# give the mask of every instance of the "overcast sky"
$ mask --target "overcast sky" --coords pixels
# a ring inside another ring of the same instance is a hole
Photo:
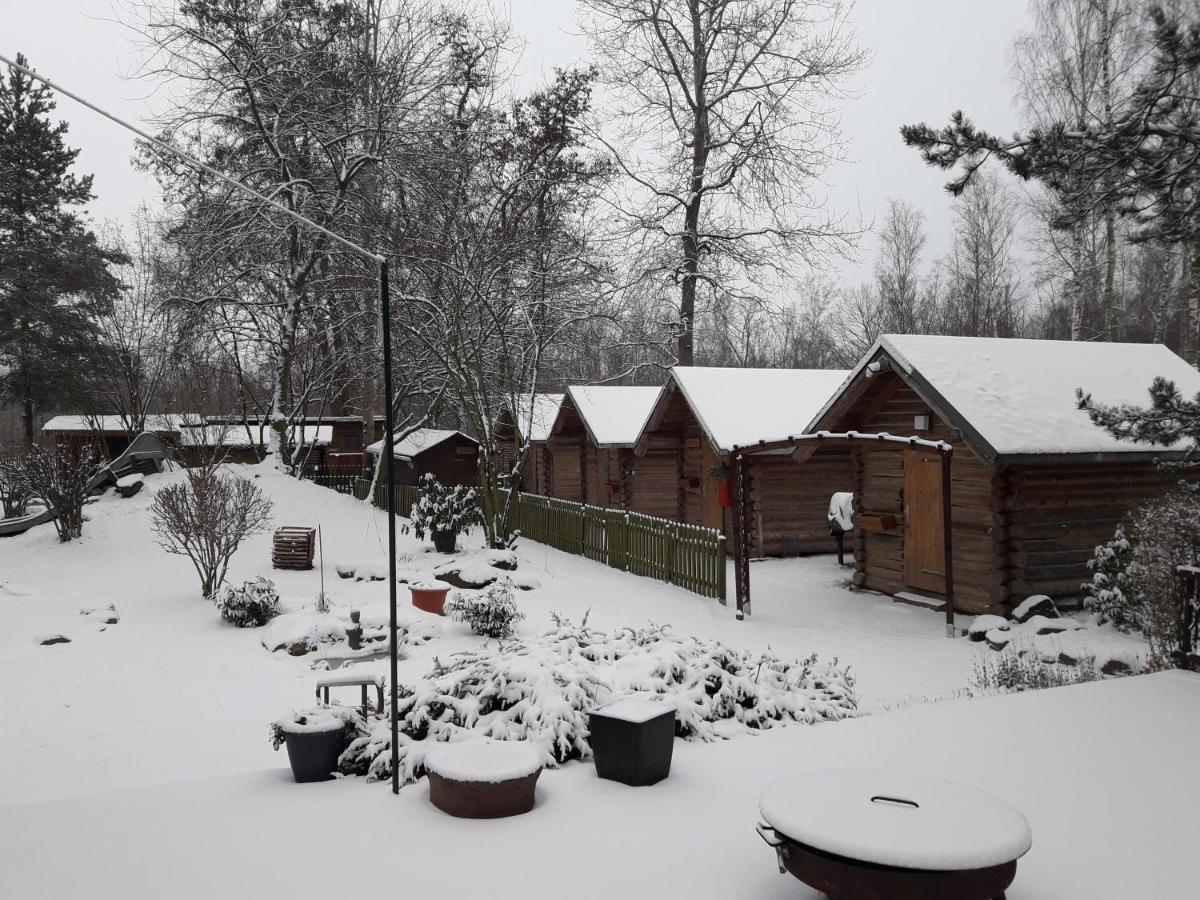
[[[930,239],[926,257],[938,256],[949,246],[951,202],[942,191],[945,174],[925,168],[917,153],[900,144],[898,126],[921,120],[942,123],[959,107],[990,129],[1006,132],[1017,126],[1006,50],[1025,19],[1026,0],[859,0],[852,16],[859,43],[873,53],[871,61],[852,86],[859,96],[845,105],[843,125],[850,160],[827,173],[828,193],[837,209],[868,222],[876,218],[890,196],[906,199],[925,211]],[[142,121],[153,103],[149,85],[126,79],[133,67],[134,49],[131,30],[118,23],[111,0],[0,0],[0,54],[25,53],[40,72],[122,115]],[[70,123],[69,143],[82,149],[77,169],[95,174],[94,218],[124,221],[142,199],[154,199],[154,186],[130,166],[132,138],[66,98],[60,98],[57,114]],[[574,0],[508,0],[514,29],[526,38],[526,53],[520,65],[521,80],[532,85],[553,68],[587,61],[587,47],[578,33]],[[867,235],[860,250],[860,261],[843,266],[842,276],[851,283],[870,274],[874,240]]]

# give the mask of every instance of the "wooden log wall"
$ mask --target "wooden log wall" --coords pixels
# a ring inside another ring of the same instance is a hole
[[[849,449],[822,449],[803,463],[793,462],[790,455],[747,457],[751,504],[751,551],[760,556],[786,556],[836,552],[836,542],[829,532],[827,516],[831,495],[836,492],[854,490]]]
[[[1085,462],[1029,463],[1004,468],[1000,474],[1001,494],[994,525],[997,537],[996,564],[1001,569],[1012,605],[1032,594],[1046,594],[1063,603],[1080,599],[1082,583],[1090,579],[1087,563],[1095,546],[1112,538],[1116,525],[1125,519],[1130,508],[1167,490],[1179,475],[1159,471],[1151,460],[1110,463]]]

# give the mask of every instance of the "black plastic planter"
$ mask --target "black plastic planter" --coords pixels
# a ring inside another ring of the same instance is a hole
[[[672,757],[675,727],[675,711],[673,706],[656,703],[663,711],[641,721],[606,712],[604,707],[589,714],[590,743],[598,777],[634,786],[653,785],[669,776]]]
[[[301,783],[331,780],[337,768],[338,760],[346,745],[344,730],[340,727],[334,730],[314,732],[284,733],[289,760],[295,780]]]
[[[457,532],[452,530],[446,531],[436,531],[432,532],[432,539],[436,551],[440,553],[454,553],[456,549]]]

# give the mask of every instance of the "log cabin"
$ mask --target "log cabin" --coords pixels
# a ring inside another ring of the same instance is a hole
[[[635,448],[635,471],[627,504],[634,511],[732,532],[730,463],[733,447],[799,434],[845,379],[847,372],[834,370],[766,369],[675,367],[658,396]],[[846,449],[823,449],[803,466],[793,462],[788,452],[757,456],[748,463],[749,493],[752,509],[749,548],[757,556],[783,556],[833,552],[837,545],[829,530],[827,515],[831,494],[850,489],[850,456]]]
[[[420,428],[403,437],[398,437],[393,446],[393,471],[396,484],[417,485],[423,475],[431,472],[444,486],[473,485],[478,483],[478,441],[460,431],[428,428]],[[366,449],[368,456],[375,460],[383,451],[383,440],[370,444]]]
[[[520,489],[527,493],[547,495],[550,488],[550,464],[547,443],[565,395],[561,393],[536,393],[523,395],[501,412],[495,425],[494,437],[506,471],[511,471],[520,450],[527,449],[528,454],[523,467]]]
[[[568,389],[552,428],[548,443],[550,462],[549,496],[601,507],[625,509],[632,490],[632,482],[636,468],[633,449],[661,389],[657,387],[629,386],[573,386]]]
[[[1150,382],[1160,375],[1172,380],[1186,397],[1200,392],[1200,374],[1163,345],[1069,342],[986,338],[889,335],[880,338],[809,427],[809,432],[889,433],[951,443],[950,508],[955,609],[968,613],[1006,613],[1029,596],[1042,593],[1069,605],[1078,600],[1093,548],[1108,539],[1130,507],[1158,493],[1180,476],[1162,472],[1155,461],[1178,453],[1113,438],[1077,407],[1076,388],[1092,393],[1097,402],[1147,405]],[[936,453],[922,447],[893,449],[856,443],[851,451],[853,460],[855,585],[915,602],[944,607],[945,565],[941,470]]]

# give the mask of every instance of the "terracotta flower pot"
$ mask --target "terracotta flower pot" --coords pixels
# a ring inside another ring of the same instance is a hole
[[[445,601],[450,585],[438,585],[427,583],[409,585],[413,606],[423,611],[439,615],[445,615]]]

